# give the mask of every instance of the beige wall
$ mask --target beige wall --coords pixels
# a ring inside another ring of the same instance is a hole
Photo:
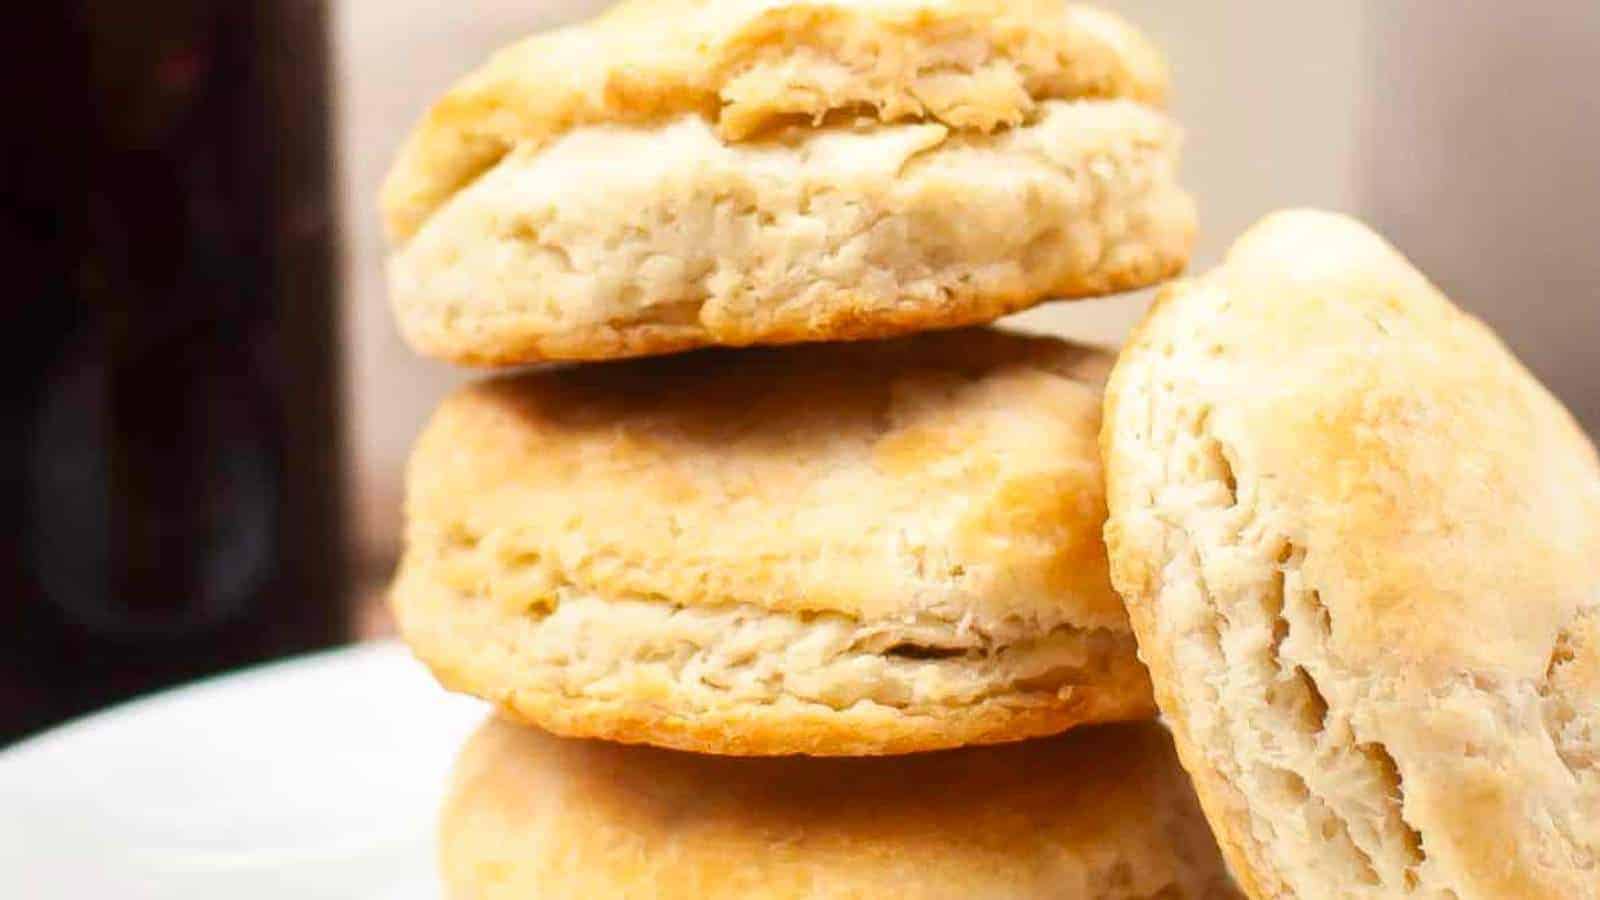
[[[1433,0],[1387,0],[1385,15],[1369,23],[1367,81],[1361,131],[1359,198],[1371,217],[1458,302],[1489,322],[1547,385],[1585,421],[1592,434],[1600,434],[1600,116],[1595,60],[1600,54],[1600,0],[1546,0],[1533,4],[1443,4]]]
[[[1232,236],[1261,213],[1285,204],[1314,204],[1350,209],[1356,204],[1358,179],[1354,167],[1364,27],[1360,3],[1285,4],[1275,0],[1228,0],[1199,13],[1193,0],[1126,0],[1115,5],[1149,30],[1169,50],[1176,76],[1176,110],[1188,128],[1188,176],[1202,203],[1201,261],[1212,261]],[[381,267],[382,243],[374,210],[377,186],[393,149],[427,100],[492,48],[525,32],[597,4],[580,0],[456,0],[447,4],[407,0],[342,0],[336,3],[336,39],[340,69],[349,295],[347,327],[351,438],[362,540],[381,554],[395,544],[402,462],[414,434],[443,391],[463,376],[443,366],[414,359],[395,337],[384,304]],[[1105,341],[1115,341],[1144,307],[1143,297],[1053,306],[1025,316],[1028,323]],[[1284,39],[1285,35],[1314,35],[1314,50],[1302,40]]]

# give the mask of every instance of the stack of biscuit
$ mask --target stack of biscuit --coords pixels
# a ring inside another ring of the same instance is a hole
[[[408,476],[406,550],[391,596],[404,638],[446,687],[484,697],[497,712],[463,752],[441,826],[442,869],[450,898],[1187,898],[1596,896],[1600,675],[1593,610],[1600,601],[1600,466],[1573,422],[1497,343],[1368,230],[1327,213],[1282,213],[1254,229],[1216,273],[1168,287],[1120,358],[1093,347],[986,327],[995,318],[1049,299],[1095,296],[1157,284],[1184,268],[1195,229],[1194,205],[1176,182],[1177,130],[1161,109],[1167,78],[1159,53],[1117,16],[1053,0],[630,0],[596,20],[513,44],[439,100],[404,147],[385,189],[393,302],[402,331],[420,353],[463,364],[526,368],[469,387],[445,402],[419,441]]]

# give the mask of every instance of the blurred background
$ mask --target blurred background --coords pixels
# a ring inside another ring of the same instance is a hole
[[[23,12],[26,52],[5,55],[15,108],[4,144],[4,233],[20,258],[20,293],[6,307],[3,341],[16,375],[6,381],[4,600],[0,600],[0,742],[95,706],[210,671],[386,632],[381,590],[398,553],[402,471],[410,443],[437,400],[467,374],[413,357],[394,332],[386,305],[376,193],[394,149],[431,99],[495,48],[528,32],[594,13],[600,0],[263,0],[76,1]],[[1186,180],[1201,202],[1203,234],[1194,266],[1204,268],[1257,216],[1286,205],[1322,205],[1370,218],[1464,305],[1486,319],[1595,432],[1600,419],[1600,115],[1591,62],[1600,54],[1600,2],[1557,0],[1527,5],[1401,0],[1292,5],[1268,0],[1110,0],[1165,47],[1174,67],[1174,110],[1187,129]],[[1142,297],[1049,306],[1018,317],[1029,326],[1115,343],[1145,308]]]

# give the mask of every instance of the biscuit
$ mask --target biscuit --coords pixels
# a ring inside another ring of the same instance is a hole
[[[1023,739],[1090,722],[1150,717],[1154,706],[1122,604],[1110,586],[1103,541],[1103,481],[1096,447],[1105,354],[1052,339],[974,329],[878,343],[728,351],[539,372],[477,385],[447,401],[419,441],[408,475],[406,550],[392,596],[403,636],[446,686],[487,698],[511,716],[558,733],[734,755],[893,753]]]
[[[1354,221],[1326,213],[1293,212],[1273,216],[1243,236],[1216,272],[1166,291],[1121,356],[1108,389],[1104,442],[1111,518],[1106,531],[1115,583],[1125,598],[1162,707],[1215,832],[1246,889],[1257,898],[1595,898],[1600,880],[1600,658],[1595,611],[1600,602],[1600,463],[1580,428],[1484,325],[1459,310],[1389,245]]]
[[[391,300],[403,333],[420,352],[460,363],[494,365],[646,355],[690,348],[871,338],[985,322],[1052,297],[1093,296],[1150,285],[1182,271],[1195,233],[1194,202],[1177,184],[1178,130],[1157,107],[1166,81],[1157,55],[1129,28],[1107,14],[1063,3],[929,2],[633,3],[591,23],[544,35],[502,53],[436,104],[402,152],[385,187],[384,204],[394,246],[389,266]]]
[[[503,723],[490,723],[473,738],[459,761],[442,817],[440,861],[447,896],[455,900],[506,900],[621,897],[696,900],[821,900],[825,898],[951,898],[1117,900],[1152,898],[1221,900],[1237,897],[1164,729],[1152,723],[1083,729],[1062,737],[996,748],[976,748],[885,759],[731,759],[560,738]]]

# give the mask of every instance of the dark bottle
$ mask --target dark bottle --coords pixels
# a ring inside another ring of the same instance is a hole
[[[18,260],[4,267],[12,294],[0,308],[0,343],[9,372],[0,389],[7,429],[0,451],[0,741],[128,696],[212,672],[339,641],[345,627],[340,438],[337,405],[335,254],[325,8],[313,0],[79,0],[27,6],[5,63],[10,123],[0,143],[0,236]]]

